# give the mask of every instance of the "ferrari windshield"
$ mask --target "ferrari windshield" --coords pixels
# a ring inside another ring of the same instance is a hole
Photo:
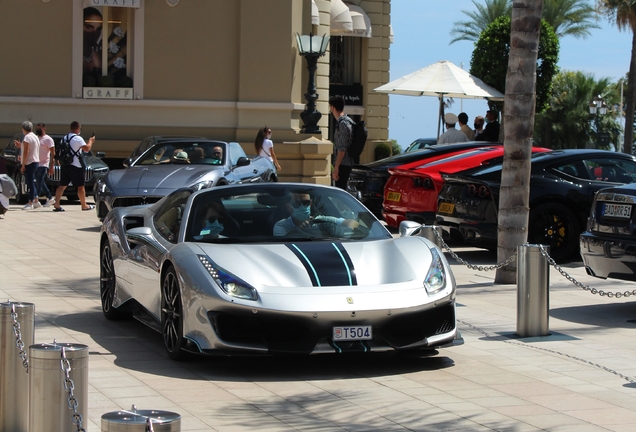
[[[185,241],[206,242],[277,242],[305,240],[309,241],[334,239],[351,240],[391,239],[391,235],[375,217],[351,195],[339,189],[305,185],[283,184],[261,184],[232,187],[215,188],[195,194],[190,203],[185,236]]]
[[[223,165],[227,152],[226,143],[221,142],[205,141],[198,142],[194,141],[187,142],[175,142],[161,143],[154,146],[145,152],[141,159],[134,164],[137,165],[179,164],[215,165]]]

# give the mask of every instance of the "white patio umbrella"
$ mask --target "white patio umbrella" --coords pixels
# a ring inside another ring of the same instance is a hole
[[[413,96],[430,96],[439,98],[438,138],[440,131],[440,122],[443,115],[443,97],[471,99],[486,99],[496,101],[504,100],[504,95],[493,87],[489,86],[479,79],[448,61],[443,60],[374,89],[375,92]]]

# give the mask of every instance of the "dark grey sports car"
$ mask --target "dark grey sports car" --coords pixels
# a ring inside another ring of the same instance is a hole
[[[579,237],[585,226],[585,221],[596,192],[603,188],[621,183],[636,183],[636,157],[627,154],[594,149],[566,149],[534,154],[531,160],[531,171],[529,204],[528,243],[550,245],[550,256],[558,261],[568,258],[577,252]],[[499,198],[501,184],[502,164],[464,170],[453,175],[443,175],[445,183],[438,196],[437,223],[448,231],[458,231],[467,243],[473,246],[493,249],[497,247]]]
[[[587,223],[587,229],[580,237],[580,249],[584,264],[588,274],[602,278],[611,278],[636,281],[636,212],[633,208],[636,204],[636,184],[632,183],[600,190],[595,197]]]
[[[175,137],[156,140],[155,144],[139,154],[134,153],[125,163],[126,168],[112,171],[96,184],[95,197],[97,216],[101,220],[114,208],[153,203],[175,190],[187,186],[196,190],[223,185],[277,181],[276,169],[268,158],[257,157],[252,160],[248,158],[239,144],[234,142],[230,143],[199,138],[185,138]]]

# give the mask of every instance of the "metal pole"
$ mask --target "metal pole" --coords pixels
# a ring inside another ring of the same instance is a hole
[[[88,346],[80,344],[55,342],[51,344],[39,344],[31,345],[29,349],[30,364],[29,381],[29,405],[30,409],[29,424],[29,431],[66,432],[77,429],[73,422],[75,411],[80,415],[85,429],[87,424],[88,392]],[[63,368],[62,351],[70,366],[68,372],[69,377],[73,384],[71,391],[65,387],[66,381],[66,374]],[[69,408],[74,405],[76,410]]]
[[[29,347],[34,341],[34,326],[35,306],[31,303],[15,303],[9,301],[0,303],[0,432],[26,432],[28,428],[29,381],[27,352]]]
[[[440,237],[442,236],[440,227],[433,225],[422,225],[419,234],[420,237],[423,237],[429,240],[433,243],[439,248],[442,249],[442,243]],[[439,235],[439,236],[435,234],[435,230]]]
[[[541,249],[549,253],[549,247],[544,245],[534,245],[526,244],[518,246],[517,287],[517,334],[522,337],[549,336],[548,318],[549,302],[548,288],[549,284],[549,264]]]
[[[102,415],[101,420],[101,432],[107,432],[181,432],[181,416],[175,412],[156,410],[139,410],[133,405],[131,411],[120,411],[110,412]]]

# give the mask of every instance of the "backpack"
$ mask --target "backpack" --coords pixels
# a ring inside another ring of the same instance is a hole
[[[0,192],[6,197],[10,199],[17,196],[18,190],[14,181],[11,177],[6,174],[0,174]]]
[[[81,157],[78,150],[78,152],[73,151],[70,142],[77,134],[71,134],[69,133],[60,140],[60,142],[55,145],[55,159],[59,161],[60,165],[71,165],[73,162],[75,156],[77,156],[81,164]]]
[[[359,163],[359,158],[363,151],[368,137],[368,132],[365,121],[360,121],[356,123],[351,118],[351,142],[347,151],[348,155],[353,158],[356,163]]]

